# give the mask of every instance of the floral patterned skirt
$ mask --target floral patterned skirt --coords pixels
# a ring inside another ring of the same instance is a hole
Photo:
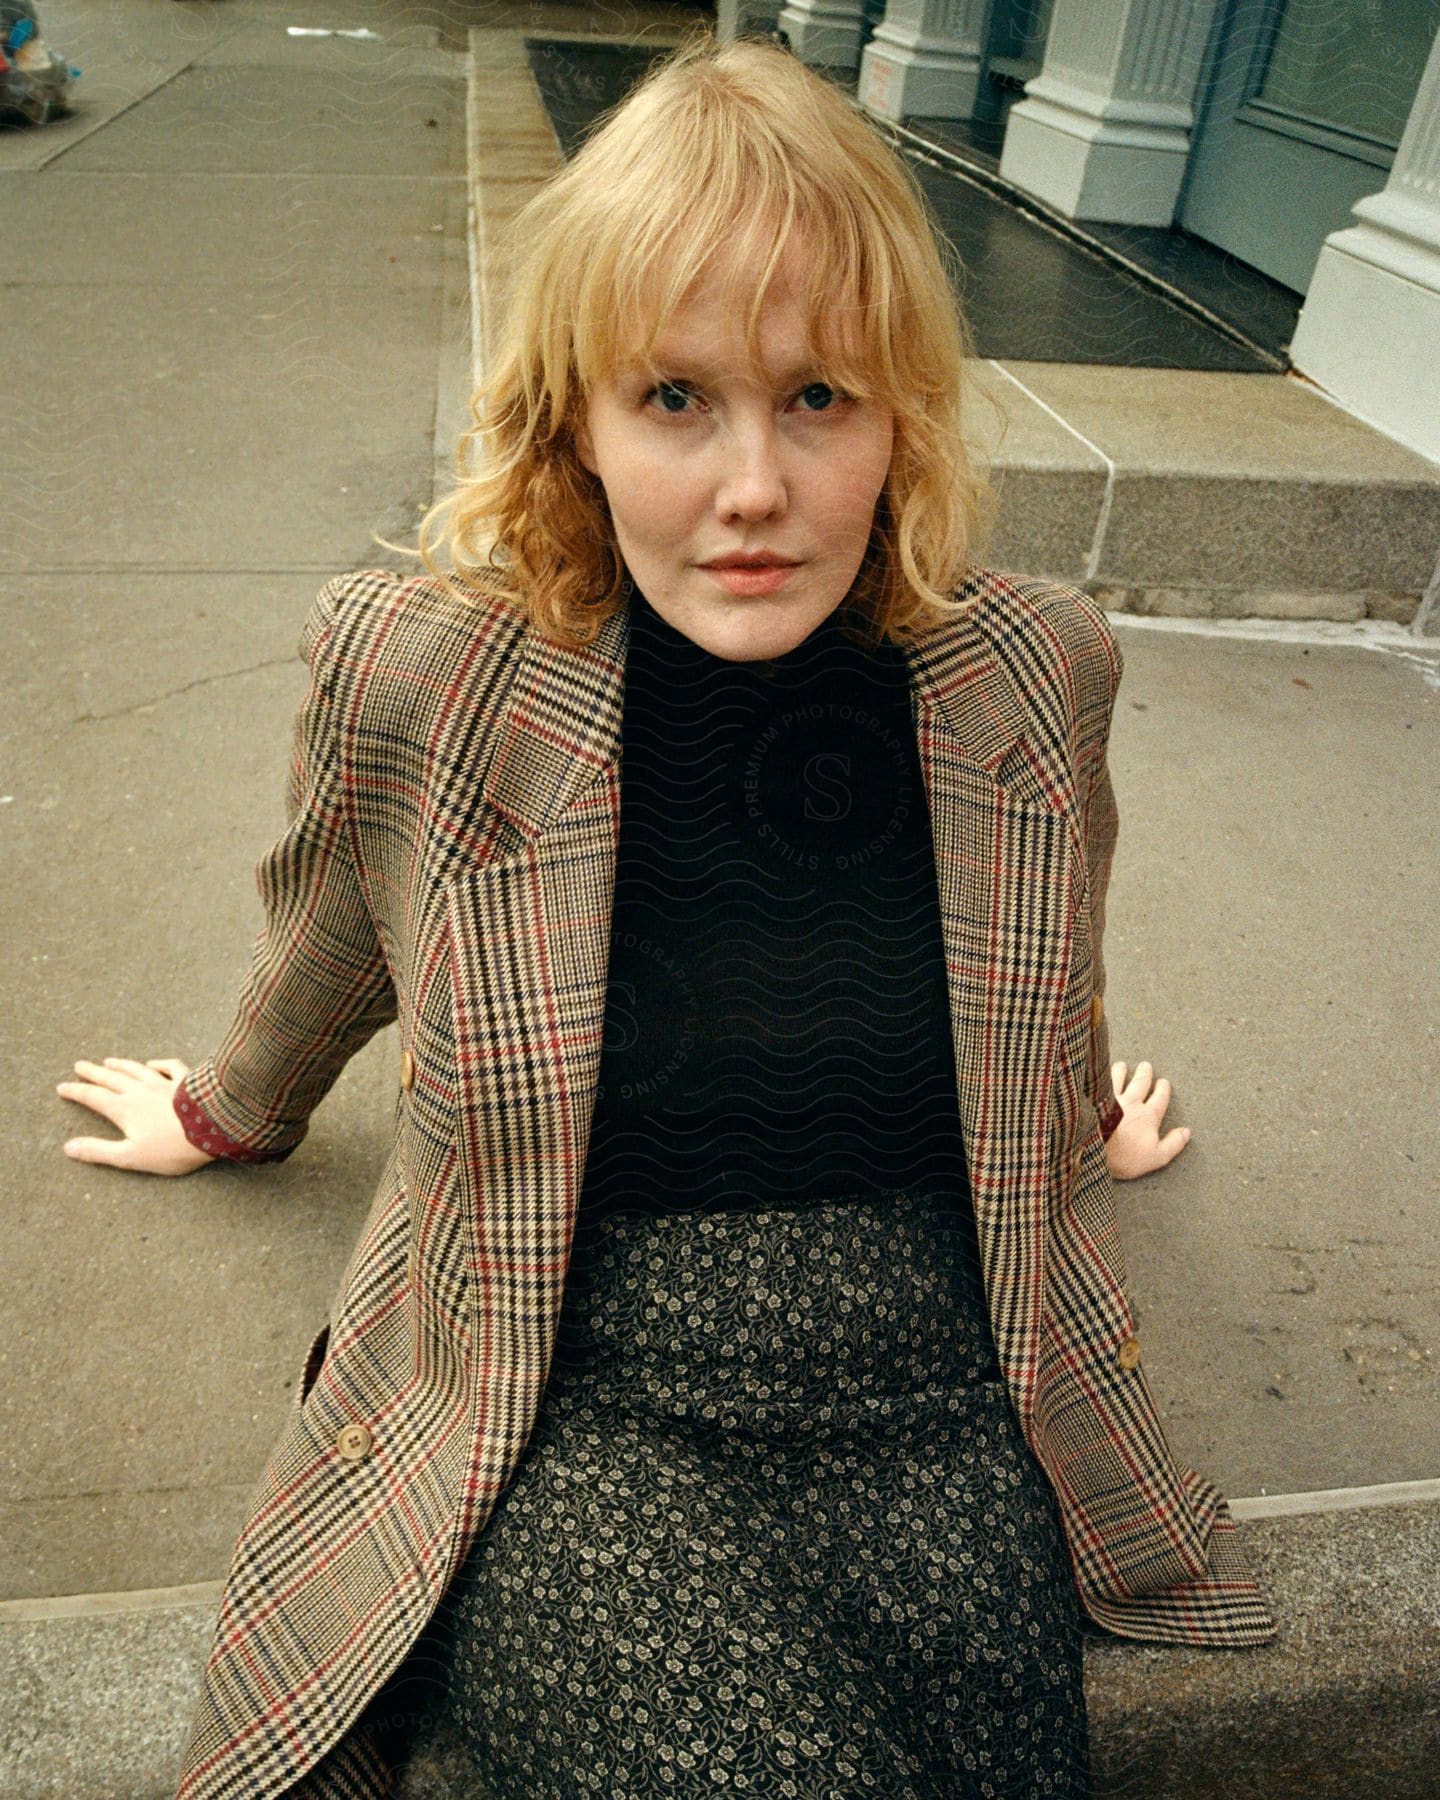
[[[947,1195],[875,1194],[784,1210],[615,1215],[592,1221],[577,1238],[555,1363],[535,1432],[514,1478],[407,1664],[433,1684],[436,1712],[474,1766],[465,1792],[505,1800],[625,1800],[743,1794],[779,1799],[1083,1796],[1089,1792],[1079,1612],[1053,1497],[1025,1443],[1000,1375],[972,1246]]]

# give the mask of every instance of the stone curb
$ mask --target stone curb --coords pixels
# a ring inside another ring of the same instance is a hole
[[[1281,1626],[1275,1644],[1239,1652],[1157,1648],[1099,1637],[1086,1640],[1086,1668],[1096,1795],[1134,1800],[1301,1800],[1431,1800],[1440,1756],[1440,1501],[1430,1498],[1249,1520],[1242,1527]],[[0,1611],[0,1790],[11,1800],[168,1800],[208,1647],[220,1584],[46,1603],[9,1603]],[[418,1748],[394,1800],[474,1800],[448,1745],[435,1739]]]
[[[1233,1800],[1243,1795],[1285,1800],[1419,1800],[1434,1796],[1440,1736],[1440,1505],[1432,1499],[1276,1518],[1252,1518],[1241,1526],[1280,1626],[1272,1645],[1236,1653],[1148,1647],[1109,1639],[1087,1645],[1087,1674],[1097,1795],[1134,1796],[1136,1800]]]

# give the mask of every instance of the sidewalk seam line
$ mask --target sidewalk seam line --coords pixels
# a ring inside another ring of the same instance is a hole
[[[1116,464],[1103,450],[1033,391],[998,359],[986,358],[988,365],[1010,381],[1103,463],[1105,471],[1105,484],[1082,579],[1086,582],[1093,580],[1097,572],[1113,499],[1116,475]]]
[[[1237,1497],[1228,1501],[1231,1512],[1236,1519],[1255,1519],[1289,1517],[1366,1509],[1380,1506],[1440,1500],[1440,1478],[1427,1479],[1286,1494]]]
[[[1112,626],[1240,641],[1316,647],[1338,651],[1364,650],[1385,655],[1416,670],[1427,687],[1440,689],[1440,637],[1415,636],[1409,627],[1386,621],[1366,619],[1349,621],[1264,618],[1188,618],[1183,616],[1142,614],[1106,609],[1106,617]]]
[[[104,1616],[168,1608],[211,1606],[218,1603],[225,1583],[217,1580],[175,1587],[108,1592],[0,1602],[0,1625]],[[1235,1520],[1295,1517],[1440,1500],[1440,1478],[1345,1488],[1233,1498],[1227,1503]]]
[[[174,1587],[115,1591],[0,1602],[0,1625],[100,1617],[170,1608],[217,1607],[224,1587],[223,1580],[213,1580]]]
[[[136,108],[163,91],[183,74],[189,72],[196,67],[200,56],[208,51],[201,50],[151,88],[126,103],[116,112],[103,119],[96,121],[88,131],[67,141],[37,167],[36,173],[48,172],[69,153],[84,144]],[[122,170],[112,171],[96,170],[91,173],[129,175],[132,171]],[[241,27],[236,26],[229,35],[221,38],[220,45],[228,43]]]

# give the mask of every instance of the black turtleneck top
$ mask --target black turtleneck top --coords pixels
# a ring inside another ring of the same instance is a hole
[[[761,662],[729,663],[692,642],[634,594],[622,724],[621,821],[602,1058],[581,1203],[582,1218],[615,1209],[755,1208],[899,1189],[954,1192],[969,1208],[931,834],[903,651],[894,644],[860,647],[833,614],[793,652]]]

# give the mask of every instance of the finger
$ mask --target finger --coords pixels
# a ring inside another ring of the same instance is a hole
[[[73,1065],[76,1072],[94,1085],[118,1092],[122,1090],[125,1084],[120,1074],[109,1067],[82,1059]]]
[[[1156,1082],[1153,1090],[1145,1104],[1157,1128],[1163,1120],[1172,1096],[1171,1084],[1167,1079],[1162,1078]]]
[[[184,1062],[174,1058],[151,1059],[146,1066],[174,1081],[178,1081],[188,1074],[188,1067]]]
[[[120,1071],[137,1079],[148,1080],[154,1072],[147,1065],[133,1059],[116,1057],[108,1057],[104,1059],[106,1068]]]
[[[62,1082],[57,1085],[57,1092],[62,1098],[79,1103],[119,1127],[118,1112],[122,1098],[112,1090],[80,1082]]]
[[[1136,1090],[1135,1098],[1143,1101],[1149,1092],[1154,1073],[1152,1064],[1144,1059],[1136,1064],[1130,1086]]]
[[[1127,1064],[1123,1061],[1115,1061],[1111,1067],[1112,1087],[1117,1096],[1122,1092],[1126,1080],[1127,1070]]]
[[[1174,1160],[1186,1147],[1191,1139],[1191,1130],[1187,1127],[1176,1127],[1160,1138],[1157,1147],[1159,1161],[1157,1166],[1164,1167]]]
[[[74,1160],[123,1168],[127,1166],[126,1159],[130,1147],[125,1140],[115,1140],[86,1137],[67,1140],[62,1147],[66,1155]]]

